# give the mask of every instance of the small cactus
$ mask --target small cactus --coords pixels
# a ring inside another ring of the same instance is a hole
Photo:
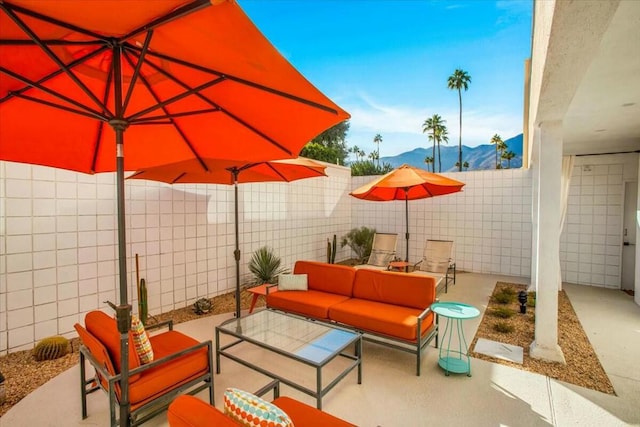
[[[67,338],[60,336],[54,336],[45,338],[37,344],[33,351],[34,356],[37,361],[52,360],[66,355],[69,351],[70,344]]]
[[[194,310],[195,313],[200,315],[201,314],[205,314],[211,311],[213,305],[210,299],[204,298],[200,298],[193,304]]]

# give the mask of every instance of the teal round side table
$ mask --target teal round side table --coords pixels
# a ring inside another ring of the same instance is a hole
[[[431,310],[439,316],[445,317],[447,320],[446,326],[442,338],[439,354],[439,366],[445,370],[445,375],[449,376],[450,372],[457,373],[466,373],[470,378],[471,374],[470,358],[468,355],[468,349],[462,326],[462,320],[471,319],[479,316],[480,312],[477,308],[467,304],[456,302],[438,302],[431,305]],[[451,342],[455,331],[458,337],[458,345],[457,349],[451,349]]]

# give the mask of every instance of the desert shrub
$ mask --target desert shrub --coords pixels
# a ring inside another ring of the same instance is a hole
[[[505,286],[507,287],[503,287],[500,291],[500,293],[502,293],[506,295],[510,295],[514,296],[518,293],[516,291],[513,287],[509,286]]]
[[[528,295],[527,306],[531,307],[535,307],[536,305],[536,292],[532,292],[534,291],[528,293]]]
[[[494,326],[494,330],[501,333],[510,333],[514,331],[515,327],[511,324],[507,322],[503,321],[499,321],[501,322],[497,322]]]
[[[493,308],[492,314],[497,317],[502,318],[509,318],[515,315],[515,311],[506,307],[499,307],[494,309]]]
[[[496,303],[501,304],[509,304],[514,302],[516,297],[515,298],[515,294],[505,293],[502,291],[500,291],[493,296],[493,299]]]

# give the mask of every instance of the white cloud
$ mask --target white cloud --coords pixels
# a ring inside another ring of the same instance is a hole
[[[392,155],[426,145],[426,137],[422,132],[422,124],[426,118],[431,116],[435,108],[417,108],[405,105],[388,105],[373,99],[362,92],[351,106],[347,100],[342,104],[352,115],[348,140],[350,145],[357,145],[366,150],[373,147],[372,138],[378,133],[382,135],[385,150],[381,147],[381,156]],[[497,133],[506,139],[516,135],[522,132],[522,112],[512,112],[484,110],[467,110],[463,109],[463,126],[462,133],[464,145],[475,146],[488,143],[492,136]],[[446,121],[449,132],[449,145],[457,144],[459,133],[458,116],[459,112],[457,108],[438,112]]]

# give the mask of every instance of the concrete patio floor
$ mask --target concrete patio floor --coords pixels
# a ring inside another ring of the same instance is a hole
[[[629,296],[621,291],[565,284],[565,289],[596,352],[618,395],[609,395],[550,379],[544,376],[472,358],[472,377],[461,375],[445,376],[437,364],[438,350],[431,346],[426,352],[420,377],[415,376],[415,360],[413,355],[366,342],[363,351],[363,378],[361,386],[357,384],[355,371],[350,374],[325,396],[323,403],[324,410],[358,425],[376,427],[441,425],[446,426],[617,426],[640,425],[640,309]],[[109,419],[106,395],[100,391],[88,397],[89,418],[81,420],[79,389],[79,369],[74,367],[50,381],[25,398],[0,419],[1,427],[30,426],[107,426]],[[458,283],[441,296],[442,301],[460,301],[474,305],[484,312],[489,296],[497,280],[526,283],[526,279],[500,276],[463,273],[458,275]],[[221,408],[223,390],[230,386],[252,391],[256,390],[268,382],[267,378],[223,357],[221,374],[215,376],[216,407]],[[232,315],[228,314],[204,318],[181,324],[175,327],[199,340],[213,339],[215,326]],[[295,397],[314,406],[314,399],[283,384],[281,394]],[[482,317],[463,322],[468,343],[472,340]],[[168,426],[166,415],[162,414],[144,425],[151,426]],[[315,381],[312,373],[298,372],[302,381]]]

